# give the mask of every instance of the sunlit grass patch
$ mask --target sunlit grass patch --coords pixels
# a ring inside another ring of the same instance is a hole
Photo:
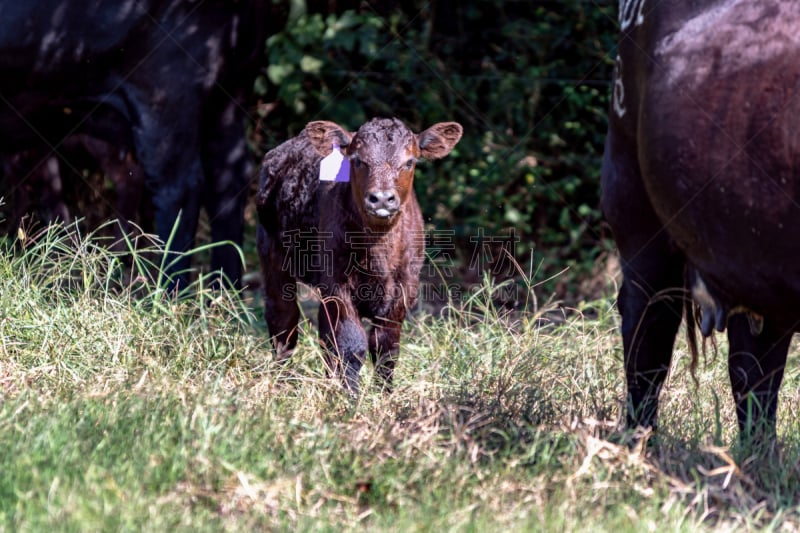
[[[210,291],[202,279],[178,298],[134,271],[136,263],[69,229],[54,228],[31,244],[0,254],[0,518],[8,530],[344,530],[663,531],[792,529],[800,526],[798,514],[797,360],[791,357],[779,410],[783,455],[761,464],[736,450],[734,418],[723,353],[699,368],[697,386],[688,375],[685,344],[679,339],[672,371],[663,393],[660,435],[647,446],[628,447],[619,427],[624,391],[617,313],[610,297],[567,309],[552,303],[519,311],[495,305],[491,280],[438,316],[418,313],[407,322],[392,395],[373,384],[369,364],[362,373],[363,393],[354,400],[326,376],[313,325],[304,321],[296,354],[284,364],[275,363],[261,322],[236,294]]]

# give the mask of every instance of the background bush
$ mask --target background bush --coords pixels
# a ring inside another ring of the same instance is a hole
[[[466,3],[448,0],[371,3],[367,2],[294,2],[285,30],[266,41],[266,67],[254,86],[261,99],[253,140],[259,154],[298,132],[309,120],[326,119],[354,128],[373,116],[398,116],[418,131],[437,121],[456,120],[465,126],[465,135],[451,158],[419,168],[416,189],[429,229],[454,231],[457,254],[466,264],[479,236],[509,236],[512,227],[519,241],[514,248],[519,262],[547,277],[570,265],[571,274],[559,277],[563,288],[590,270],[597,255],[607,247],[599,209],[599,176],[616,31],[616,11],[611,2],[482,0]]]
[[[397,116],[418,131],[438,121],[456,120],[465,126],[465,135],[450,158],[419,167],[415,186],[429,231],[437,232],[428,249],[447,270],[447,283],[471,285],[482,280],[482,266],[503,278],[519,274],[507,263],[500,266],[501,248],[512,250],[520,266],[535,283],[553,279],[536,290],[560,298],[599,294],[577,283],[591,274],[599,256],[611,247],[599,213],[599,177],[616,34],[616,4],[608,0],[476,0],[471,2],[406,0],[375,2],[344,0],[275,0],[289,11],[284,29],[263,43],[263,68],[255,82],[250,135],[254,158],[299,132],[309,120],[328,119],[353,129],[373,116]],[[87,230],[114,216],[115,184],[101,173],[91,169],[65,179],[64,196],[73,214],[84,218]],[[258,260],[255,253],[255,218],[251,201],[248,217],[249,231],[244,244],[250,276],[245,281],[255,285]],[[199,243],[208,235],[208,222],[201,219]],[[93,163],[71,161],[70,168],[83,169]],[[25,202],[5,196],[8,209]],[[25,190],[28,200],[37,198],[37,192]],[[143,228],[151,227],[147,220],[139,220]]]

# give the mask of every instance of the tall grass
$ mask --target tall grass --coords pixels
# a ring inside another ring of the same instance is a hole
[[[493,306],[491,282],[438,317],[418,313],[407,323],[393,394],[368,386],[355,401],[326,378],[314,332],[307,322],[294,357],[285,365],[274,364],[261,322],[236,294],[207,292],[202,278],[179,299],[160,288],[131,260],[68,228],[55,228],[6,246],[0,258],[0,524],[7,530],[181,530],[202,531],[285,530],[488,531],[795,530],[800,526],[798,468],[798,370],[792,357],[782,395],[780,427],[783,455],[758,463],[733,447],[735,424],[722,355],[701,369],[697,388],[686,374],[686,348],[680,343],[664,396],[658,445],[628,448],[618,431],[623,385],[616,312],[611,298],[583,304],[580,309],[544,308],[516,314]],[[155,251],[145,246],[132,253],[137,259]],[[370,368],[361,377],[369,384]]]

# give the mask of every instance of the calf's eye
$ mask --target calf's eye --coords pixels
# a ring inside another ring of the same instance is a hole
[[[363,164],[360,158],[356,156],[352,158],[352,163],[355,169],[356,168],[360,168],[362,165]]]
[[[406,163],[405,165],[407,169],[412,169],[414,165],[414,159],[409,159]]]

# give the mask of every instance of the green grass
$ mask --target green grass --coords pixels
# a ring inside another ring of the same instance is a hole
[[[758,461],[735,447],[735,423],[722,354],[700,368],[697,388],[688,376],[686,347],[679,343],[671,376],[664,391],[658,444],[644,450],[625,446],[618,428],[623,392],[620,344],[613,298],[583,304],[579,309],[545,308],[514,315],[493,308],[489,283],[466,303],[456,304],[441,318],[417,314],[407,324],[393,394],[387,395],[371,384],[371,369],[363,370],[364,392],[354,401],[326,378],[312,327],[307,323],[296,354],[285,367],[273,363],[262,323],[235,295],[208,293],[199,282],[191,296],[175,300],[89,236],[57,228],[3,248],[0,264],[0,529],[24,531],[148,530],[221,531],[275,530],[334,531],[364,529],[386,531],[598,531],[795,530],[800,527],[800,428],[797,360],[791,356],[780,407],[781,457]]]

